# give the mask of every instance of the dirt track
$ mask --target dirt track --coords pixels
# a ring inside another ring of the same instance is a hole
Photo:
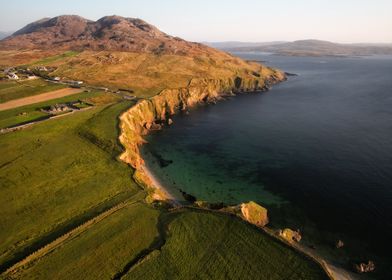
[[[66,96],[78,93],[82,91],[81,89],[71,88],[63,88],[65,89],[61,89],[45,93],[32,96],[9,101],[4,103],[0,103],[0,111],[11,109],[23,106],[41,102]]]

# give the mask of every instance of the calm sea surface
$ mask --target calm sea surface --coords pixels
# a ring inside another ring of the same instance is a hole
[[[306,243],[319,246],[330,255],[334,255],[333,243],[339,238],[345,241],[345,251],[360,258],[372,257],[389,263],[391,254],[392,224],[392,57],[337,58],[286,57],[263,54],[242,53],[238,55],[248,59],[260,60],[267,64],[298,75],[276,86],[270,92],[237,96],[213,105],[204,105],[191,110],[190,114],[174,116],[174,125],[148,137],[149,144],[143,146],[143,154],[154,174],[176,194],[180,189],[202,200],[235,204],[245,201],[254,200],[268,208],[272,227],[288,226],[302,231]],[[368,252],[377,252],[375,257]]]

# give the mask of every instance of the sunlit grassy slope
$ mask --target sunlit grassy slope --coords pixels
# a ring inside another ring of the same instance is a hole
[[[150,245],[158,234],[156,226],[159,211],[155,210],[143,203],[135,203],[113,214],[103,221],[97,224],[80,236],[66,243],[56,251],[46,256],[29,266],[17,276],[18,278],[29,279],[78,279],[82,280],[87,279],[111,279],[131,260],[139,253]]]
[[[156,55],[148,53],[118,52],[101,51],[101,52],[86,51],[80,52],[52,53],[49,58],[43,57],[44,53],[37,51],[23,52],[24,60],[12,52],[8,51],[0,51],[0,65],[12,65],[13,60],[16,64],[45,65],[57,68],[51,75],[77,80],[81,80],[90,85],[110,87],[121,89],[132,89],[138,97],[151,97],[166,88],[175,88],[187,86],[192,79],[202,78],[219,79],[223,80],[237,76],[253,78],[269,74],[275,70],[253,62],[247,62],[222,52],[216,51],[193,56],[171,55]],[[16,56],[12,61],[9,56]]]
[[[166,243],[161,250],[155,250],[143,261],[130,270],[124,279],[269,279],[327,279],[318,265],[255,228],[237,219],[224,215],[202,212],[185,211],[174,218],[170,216],[165,217],[169,223]]]

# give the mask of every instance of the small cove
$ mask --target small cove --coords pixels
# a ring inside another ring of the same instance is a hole
[[[359,259],[374,258],[381,264],[379,269],[392,260],[388,257],[391,247],[388,242],[392,232],[392,108],[392,57],[375,57],[353,58],[286,57],[251,53],[236,54],[248,59],[263,60],[267,64],[298,75],[274,87],[270,92],[249,94],[230,98],[215,105],[202,105],[191,110],[190,114],[180,114],[174,117],[174,125],[148,136],[149,144],[143,146],[143,155],[153,173],[170,190],[177,192],[181,190],[203,200],[233,204],[253,200],[269,208],[272,227],[289,227],[301,229],[304,236],[304,243],[320,248],[325,254],[341,261],[343,266],[354,257]],[[343,239],[346,245],[343,252],[334,250],[333,245],[338,238]]]

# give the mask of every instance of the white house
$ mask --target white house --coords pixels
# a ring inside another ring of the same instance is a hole
[[[9,79],[16,80],[20,79],[19,78],[15,73],[8,73],[8,75],[7,75]]]
[[[35,68],[39,71],[47,72],[49,70],[44,66],[39,66]]]

